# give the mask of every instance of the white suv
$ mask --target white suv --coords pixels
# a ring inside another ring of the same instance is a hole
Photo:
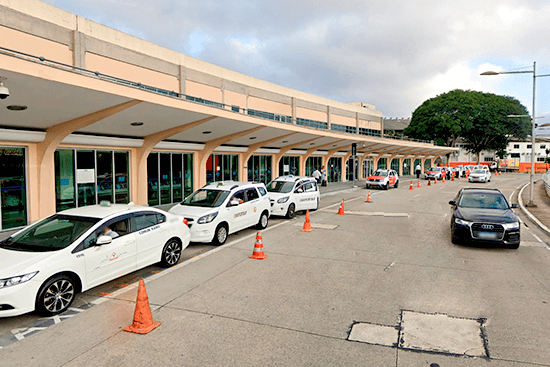
[[[295,215],[296,211],[315,210],[319,208],[320,198],[320,192],[316,181],[313,177],[295,176],[290,175],[278,177],[267,185],[271,202],[271,215],[285,216],[292,219]]]
[[[190,230],[192,242],[214,243],[220,245],[226,243],[227,235],[255,225],[261,230],[267,227],[270,214],[270,203],[268,194],[264,184],[243,182],[224,181],[209,184],[196,191],[179,204],[171,208],[168,212],[182,215],[187,219]]]

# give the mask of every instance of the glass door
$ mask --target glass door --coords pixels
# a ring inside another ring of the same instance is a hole
[[[1,216],[0,223],[0,230],[24,226],[27,224],[26,191],[25,166],[25,152],[24,148],[0,148],[0,212]]]
[[[89,205],[93,205],[97,202],[96,198],[95,155],[93,150],[78,150],[76,154],[76,174],[78,202],[78,207]]]

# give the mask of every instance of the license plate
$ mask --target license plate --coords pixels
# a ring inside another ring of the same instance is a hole
[[[498,238],[497,233],[491,232],[479,232],[478,235],[479,238],[484,239],[494,239]]]

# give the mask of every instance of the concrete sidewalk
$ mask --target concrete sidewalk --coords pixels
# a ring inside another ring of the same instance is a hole
[[[522,199],[523,205],[522,209],[528,217],[532,220],[544,231],[550,236],[550,199],[546,193],[543,181],[539,179],[535,181],[533,193],[533,201],[536,207],[528,207],[524,206],[529,202],[529,184],[526,185],[522,193]]]

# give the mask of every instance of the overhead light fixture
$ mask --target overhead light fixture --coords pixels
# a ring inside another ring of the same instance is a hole
[[[131,126],[141,126],[145,123],[141,122],[135,122],[131,123]]]
[[[310,145],[314,145],[316,144],[312,142],[311,144],[310,142]]]
[[[289,141],[287,140],[283,140],[282,143],[287,143]]]
[[[337,145],[338,144],[333,144],[332,147],[336,147]]]
[[[206,134],[210,134],[213,132],[211,131],[204,131],[201,133]]]
[[[6,107],[8,110],[15,111],[22,111],[27,109],[27,106],[17,105],[10,105]]]
[[[253,140],[257,138],[258,137],[251,137],[248,139]]]
[[[10,93],[8,88],[4,86],[3,82],[8,79],[6,77],[0,76],[0,99],[5,99],[9,97]]]

